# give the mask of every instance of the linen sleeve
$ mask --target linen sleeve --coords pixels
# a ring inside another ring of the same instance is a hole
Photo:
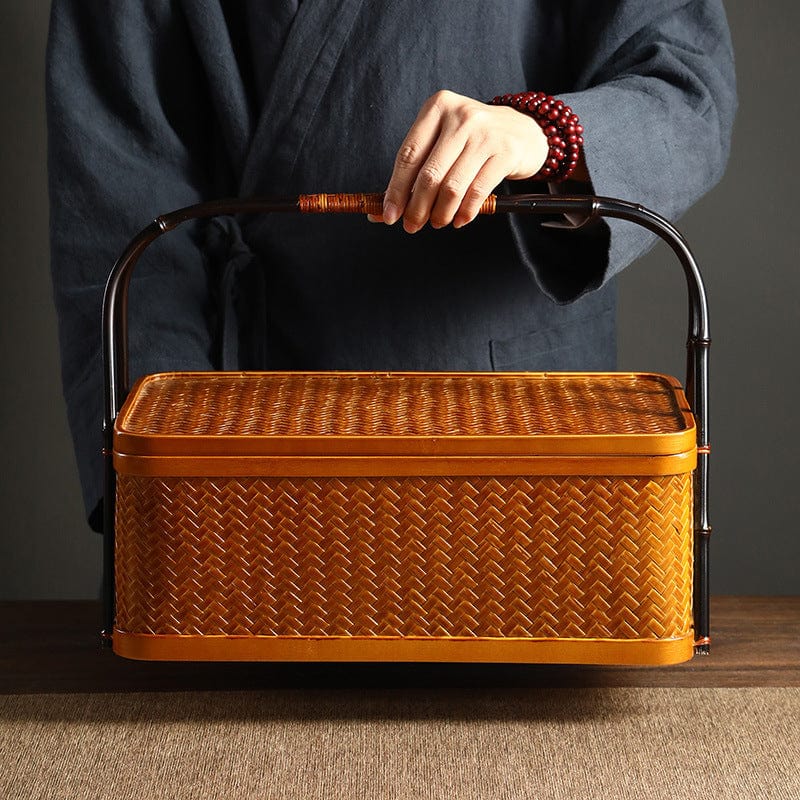
[[[62,381],[89,525],[99,530],[102,489],[102,412],[101,303],[107,275],[128,240],[158,214],[199,201],[209,190],[207,133],[210,123],[202,75],[185,26],[166,3],[115,3],[57,0],[52,4],[46,69],[51,263],[54,296],[59,323]],[[150,248],[135,271],[130,294],[131,380],[148,371],[211,368],[210,293],[196,231],[179,229]]]
[[[568,46],[563,69],[571,82],[551,90],[577,113],[585,129],[584,155],[594,194],[638,202],[674,221],[721,178],[727,161],[737,100],[733,55],[729,31],[721,0],[701,0],[654,3],[644,0],[572,2],[565,13],[565,32]],[[542,290],[557,302],[566,303],[600,287],[654,244],[655,237],[640,227],[621,220],[610,220],[580,231],[532,230],[515,220],[511,226],[524,263],[532,270]]]

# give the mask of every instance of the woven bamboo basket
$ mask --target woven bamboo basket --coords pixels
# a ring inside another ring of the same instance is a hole
[[[162,217],[133,242],[112,275],[106,297],[105,333],[107,362],[106,635],[119,655],[143,659],[217,660],[492,661],[652,664],[676,663],[708,649],[705,521],[707,322],[702,284],[688,248],[674,245],[690,279],[690,397],[675,378],[645,373],[167,373],[146,376],[127,389],[125,291],[133,264],[149,241],[185,219],[231,211],[230,205],[209,204]],[[527,197],[495,198],[487,209],[544,213],[569,207],[645,220],[657,233],[664,222],[642,208],[607,199]],[[364,210],[370,195],[296,200],[299,210]],[[282,204],[261,200],[258,207],[286,211]]]

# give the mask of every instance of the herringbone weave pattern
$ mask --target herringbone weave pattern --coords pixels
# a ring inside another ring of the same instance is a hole
[[[118,477],[116,564],[118,629],[137,633],[214,635],[640,638],[682,637],[690,631],[692,582],[691,474],[662,477],[597,477],[187,478]]]
[[[269,436],[292,435],[420,436],[555,435],[666,434],[686,429],[672,389],[658,376],[634,374],[469,374],[354,374],[256,373],[240,374],[223,372],[198,378],[190,373],[156,376],[142,386],[124,417],[123,428],[140,434],[159,435]]]

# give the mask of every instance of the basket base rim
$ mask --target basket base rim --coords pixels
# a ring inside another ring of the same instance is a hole
[[[694,652],[694,632],[682,637],[659,639],[608,639],[448,637],[352,637],[330,636],[309,637],[291,636],[163,635],[128,632],[115,628],[112,640],[114,653],[128,659],[168,661],[276,661],[319,662],[448,662],[581,664],[643,666],[660,666],[680,663],[691,659]]]

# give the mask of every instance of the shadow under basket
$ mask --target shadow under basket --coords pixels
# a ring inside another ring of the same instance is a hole
[[[692,471],[696,463],[695,424],[677,380],[648,374],[175,373],[150,376],[137,383],[116,422],[114,456],[117,475],[115,652],[134,658],[165,659],[411,660],[673,663],[692,655]]]
[[[652,373],[515,373],[177,372],[145,376],[128,389],[127,292],[133,265],[150,242],[186,220],[232,213],[311,211],[379,212],[378,195],[314,195],[292,200],[249,199],[202,204],[159,217],[132,241],[111,272],[104,303],[106,493],[105,497],[104,640],[124,657],[161,660],[419,661],[633,664],[671,664],[709,651],[708,598],[708,315],[702,279],[684,239],[666,220],[640,206],[609,198],[529,195],[489,198],[483,213],[606,215],[639,223],[666,240],[683,265],[689,291],[689,329],[686,395],[676,379]]]

